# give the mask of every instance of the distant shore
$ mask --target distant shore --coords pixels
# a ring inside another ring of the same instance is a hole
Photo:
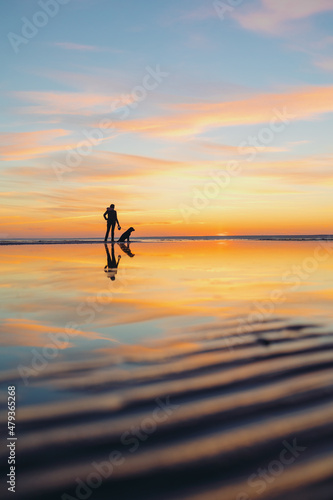
[[[149,237],[133,238],[130,243],[149,243],[197,241],[231,241],[235,240],[260,241],[333,241],[333,235],[244,235],[240,236],[187,236]],[[48,245],[83,244],[99,244],[104,243],[104,239],[90,238],[52,238],[48,239],[34,238],[26,239],[6,239],[0,240],[0,246],[19,245]]]

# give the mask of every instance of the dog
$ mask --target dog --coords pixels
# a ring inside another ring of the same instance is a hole
[[[136,230],[132,227],[131,227],[121,235],[118,241],[119,243],[127,241],[129,244],[129,239],[132,232]]]

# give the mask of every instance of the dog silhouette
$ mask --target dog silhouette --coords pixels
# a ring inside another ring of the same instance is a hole
[[[132,232],[136,230],[132,227],[131,227],[121,235],[118,241],[119,242],[125,242],[127,240],[128,243],[129,241],[129,239]]]

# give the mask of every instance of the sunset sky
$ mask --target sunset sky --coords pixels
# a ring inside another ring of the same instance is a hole
[[[1,104],[1,238],[40,237],[104,237],[105,225],[102,215],[108,205],[115,202],[122,228],[135,226],[136,236],[165,235],[319,234],[332,233],[333,139],[333,0],[175,0],[163,1],[139,0],[12,0],[1,4],[1,43],[2,67],[0,84]]]

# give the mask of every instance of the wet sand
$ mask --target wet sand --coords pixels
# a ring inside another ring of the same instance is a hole
[[[39,247],[2,249],[2,264],[10,270],[2,285],[7,294],[3,304],[8,316],[1,329],[3,356],[15,356],[14,361],[0,372],[1,386],[17,385],[17,500],[67,500],[77,498],[136,500],[331,500],[333,484],[333,318],[330,314],[333,269],[330,256],[294,290],[289,283],[280,283],[280,277],[294,265],[306,266],[318,243],[262,242],[195,243],[167,242],[159,245],[132,245],[132,256],[123,253],[115,283],[106,278],[104,270],[106,255],[103,247],[64,247],[64,254],[50,246],[49,253]],[[79,313],[89,311],[76,306],[98,295],[106,282],[112,287],[125,277],[127,281],[110,302],[96,302],[96,316],[61,343],[65,321],[84,319]],[[268,309],[267,294],[278,287],[287,298],[272,311],[258,316],[259,310]],[[50,345],[50,331],[60,343],[56,355],[44,350]],[[7,448],[1,446],[2,473],[7,474]],[[29,358],[36,352],[52,355],[42,367],[43,358]],[[6,425],[5,399],[2,398],[1,422]],[[18,369],[19,365],[29,367],[29,373]]]
[[[276,319],[270,322],[251,325],[248,332],[240,335],[237,321],[221,324],[220,328],[182,335],[183,352],[179,352],[179,338],[170,338],[156,342],[144,353],[121,354],[113,359],[106,357],[94,362],[55,363],[33,379],[32,386],[44,390],[51,384],[65,393],[80,393],[76,400],[26,406],[19,411],[19,454],[20,484],[25,486],[16,497],[24,499],[60,498],[65,492],[75,497],[75,478],[79,478],[87,485],[93,471],[102,484],[97,488],[90,488],[94,493],[93,498],[150,499],[187,499],[192,500],[253,498],[272,499],[330,499],[332,489],[333,433],[333,327],[323,325],[313,326]],[[15,373],[2,373],[2,383],[14,383]],[[265,468],[266,479],[258,475]],[[110,465],[110,456],[113,452],[114,465]],[[187,348],[187,341],[196,345]]]

